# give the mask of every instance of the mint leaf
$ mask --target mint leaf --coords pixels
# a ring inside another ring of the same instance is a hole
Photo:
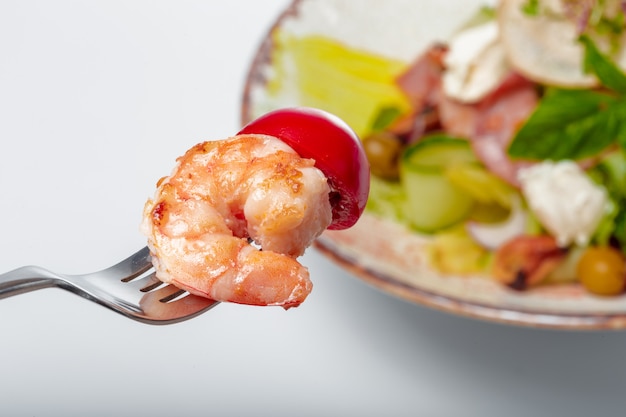
[[[594,156],[617,140],[626,145],[626,102],[610,94],[589,90],[571,90],[553,89],[547,91],[544,97],[528,120],[515,135],[508,150],[509,155],[514,158],[533,159],[541,160],[545,159],[558,160],[567,159],[576,160]]]
[[[595,74],[602,84],[606,87],[621,94],[626,94],[626,76],[616,64],[606,55],[601,52],[588,35],[582,35],[579,39],[581,43],[585,46],[584,67],[586,70]]]

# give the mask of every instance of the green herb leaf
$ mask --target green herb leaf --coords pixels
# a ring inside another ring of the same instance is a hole
[[[510,157],[527,159],[576,160],[596,155],[617,140],[626,145],[626,101],[620,100],[612,95],[590,90],[568,90],[554,89],[548,91],[531,116],[514,137],[508,151]]]
[[[539,0],[527,0],[527,2],[521,6],[522,12],[525,14],[529,16],[537,16],[539,13]]]
[[[605,87],[622,94],[626,94],[626,75],[615,64],[610,58],[599,50],[590,37],[586,35],[582,35],[579,40],[585,47],[584,66],[587,71],[594,73]]]
[[[381,131],[390,126],[398,117],[402,115],[402,111],[396,107],[383,107],[378,113],[373,121],[371,130],[374,132]]]
[[[613,236],[619,243],[620,249],[621,247],[622,252],[626,253],[626,211],[622,210],[619,210],[614,220],[614,225]]]
[[[612,199],[621,204],[626,198],[626,151],[623,149],[616,149],[605,156],[593,167],[587,170],[588,175],[595,181],[605,187]]]
[[[490,6],[483,6],[458,29],[457,34],[465,30],[480,26],[496,19],[496,11],[494,7]]]
[[[604,215],[593,236],[592,240],[595,244],[604,245],[609,244],[612,237],[620,241],[623,248],[626,243],[626,236],[624,228],[626,195],[626,150],[618,148],[607,154],[594,166],[587,170],[587,175],[596,183],[607,191],[609,199]]]

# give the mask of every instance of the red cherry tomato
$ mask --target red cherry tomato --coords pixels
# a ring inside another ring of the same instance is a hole
[[[333,209],[333,219],[329,229],[344,229],[353,225],[362,214],[369,194],[369,180],[370,176],[369,165],[359,138],[346,123],[335,116],[321,110],[301,107],[275,110],[264,115],[246,125],[238,134],[265,134],[279,138],[295,150],[301,157],[314,159],[316,167],[324,173],[332,190],[330,198]]]

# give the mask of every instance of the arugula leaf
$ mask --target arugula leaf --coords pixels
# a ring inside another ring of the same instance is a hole
[[[596,155],[614,142],[619,137],[626,146],[626,133],[624,127],[626,120],[626,102],[610,94],[589,90],[573,90],[549,89],[531,116],[516,134],[508,150],[510,157],[529,159],[550,159],[554,160],[567,159],[577,160]]]
[[[581,43],[585,46],[584,67],[587,71],[591,72],[596,75],[602,84],[606,87],[621,94],[626,94],[626,76],[607,55],[601,53],[590,37],[586,35],[582,35],[579,39]]]

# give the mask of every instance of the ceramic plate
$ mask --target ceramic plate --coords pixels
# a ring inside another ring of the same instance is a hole
[[[483,277],[451,276],[438,274],[426,265],[424,245],[427,239],[392,221],[377,217],[366,212],[354,228],[340,232],[326,231],[315,244],[319,250],[366,282],[394,296],[456,314],[505,323],[550,328],[591,329],[622,328],[626,326],[626,297],[604,298],[591,296],[575,283],[540,287],[524,292],[516,292]],[[242,118],[244,123],[274,108],[298,105],[311,105],[297,88],[298,71],[295,66],[283,65],[278,71],[273,60],[280,45],[274,40],[277,33],[290,36],[319,35],[332,38],[351,48],[362,49],[391,58],[408,62],[415,58],[434,41],[448,39],[455,29],[473,15],[484,2],[474,0],[418,1],[411,0],[367,1],[337,0],[296,0],[278,19],[268,35],[263,41],[251,66],[243,97]],[[278,78],[281,86],[277,91],[273,84]],[[327,110],[336,112],[329,102]],[[338,114],[349,120],[350,114]]]

